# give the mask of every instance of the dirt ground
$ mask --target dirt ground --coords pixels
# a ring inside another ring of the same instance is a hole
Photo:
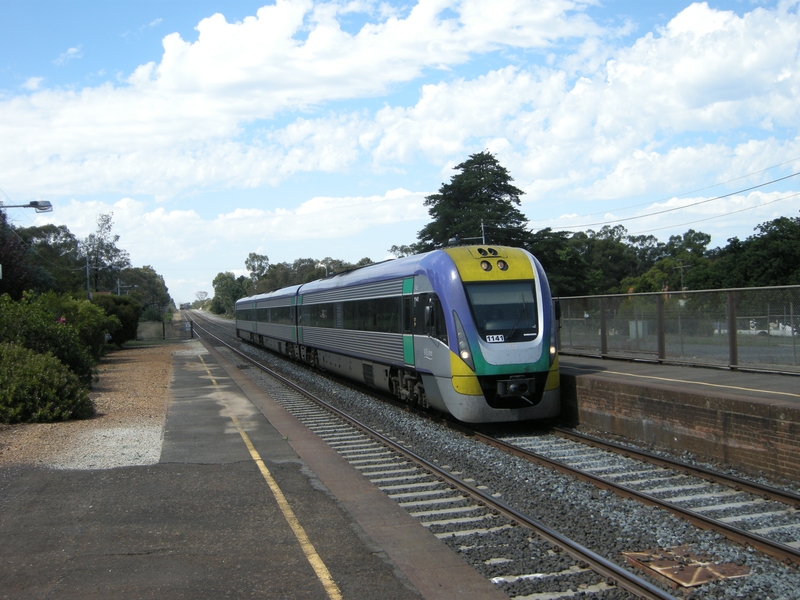
[[[101,435],[106,431],[134,428],[163,429],[170,397],[169,389],[172,366],[172,353],[181,346],[174,344],[159,344],[146,346],[136,346],[111,352],[99,363],[99,381],[93,385],[90,395],[97,413],[91,419],[42,424],[0,425],[0,465],[22,464],[48,466],[56,465],[67,455],[75,452],[75,440]]]

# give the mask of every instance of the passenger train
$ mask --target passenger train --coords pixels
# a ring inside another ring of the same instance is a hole
[[[546,276],[538,260],[525,250],[499,246],[478,245],[451,247],[362,267],[305,284],[241,299],[236,304],[236,335],[246,341],[392,394],[403,401],[448,413],[459,420],[472,423],[514,421],[553,417],[559,413],[559,376],[556,343],[557,315]]]

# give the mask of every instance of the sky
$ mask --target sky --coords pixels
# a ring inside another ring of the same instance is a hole
[[[430,219],[423,200],[455,175],[454,167],[476,152],[491,151],[525,193],[520,207],[532,230],[584,231],[622,224],[630,235],[652,235],[663,241],[692,229],[711,235],[711,249],[755,234],[758,223],[800,215],[800,1],[757,1],[443,0],[394,1],[242,0],[0,0],[0,200],[7,205],[50,200],[53,213],[7,208],[8,219],[17,226],[63,224],[80,239],[96,231],[99,215],[113,213],[113,230],[135,267],[150,265],[163,276],[175,303],[192,302],[200,290],[213,295],[212,279],[222,271],[247,276],[244,262],[250,252],[266,255],[271,263],[330,257],[350,262],[387,259],[391,245],[411,244]]]

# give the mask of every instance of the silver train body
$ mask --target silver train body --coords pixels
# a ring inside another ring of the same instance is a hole
[[[236,304],[236,331],[239,338],[322,369],[390,393],[404,401],[441,410],[464,422],[499,422],[549,418],[559,414],[559,375],[555,341],[556,319],[547,278],[539,262],[525,250],[496,246],[461,246],[380,263],[305,284],[241,299]]]

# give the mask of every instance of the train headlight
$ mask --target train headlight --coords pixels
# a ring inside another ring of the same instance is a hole
[[[498,260],[497,263],[497,267],[502,271],[506,271],[508,268],[508,264],[503,260]]]
[[[491,271],[492,267],[491,263],[487,260],[483,260],[480,264],[481,268],[485,271]]]
[[[462,360],[474,371],[475,367],[473,358],[464,328],[456,312],[453,311],[454,322],[456,331],[456,335],[459,355]]]

